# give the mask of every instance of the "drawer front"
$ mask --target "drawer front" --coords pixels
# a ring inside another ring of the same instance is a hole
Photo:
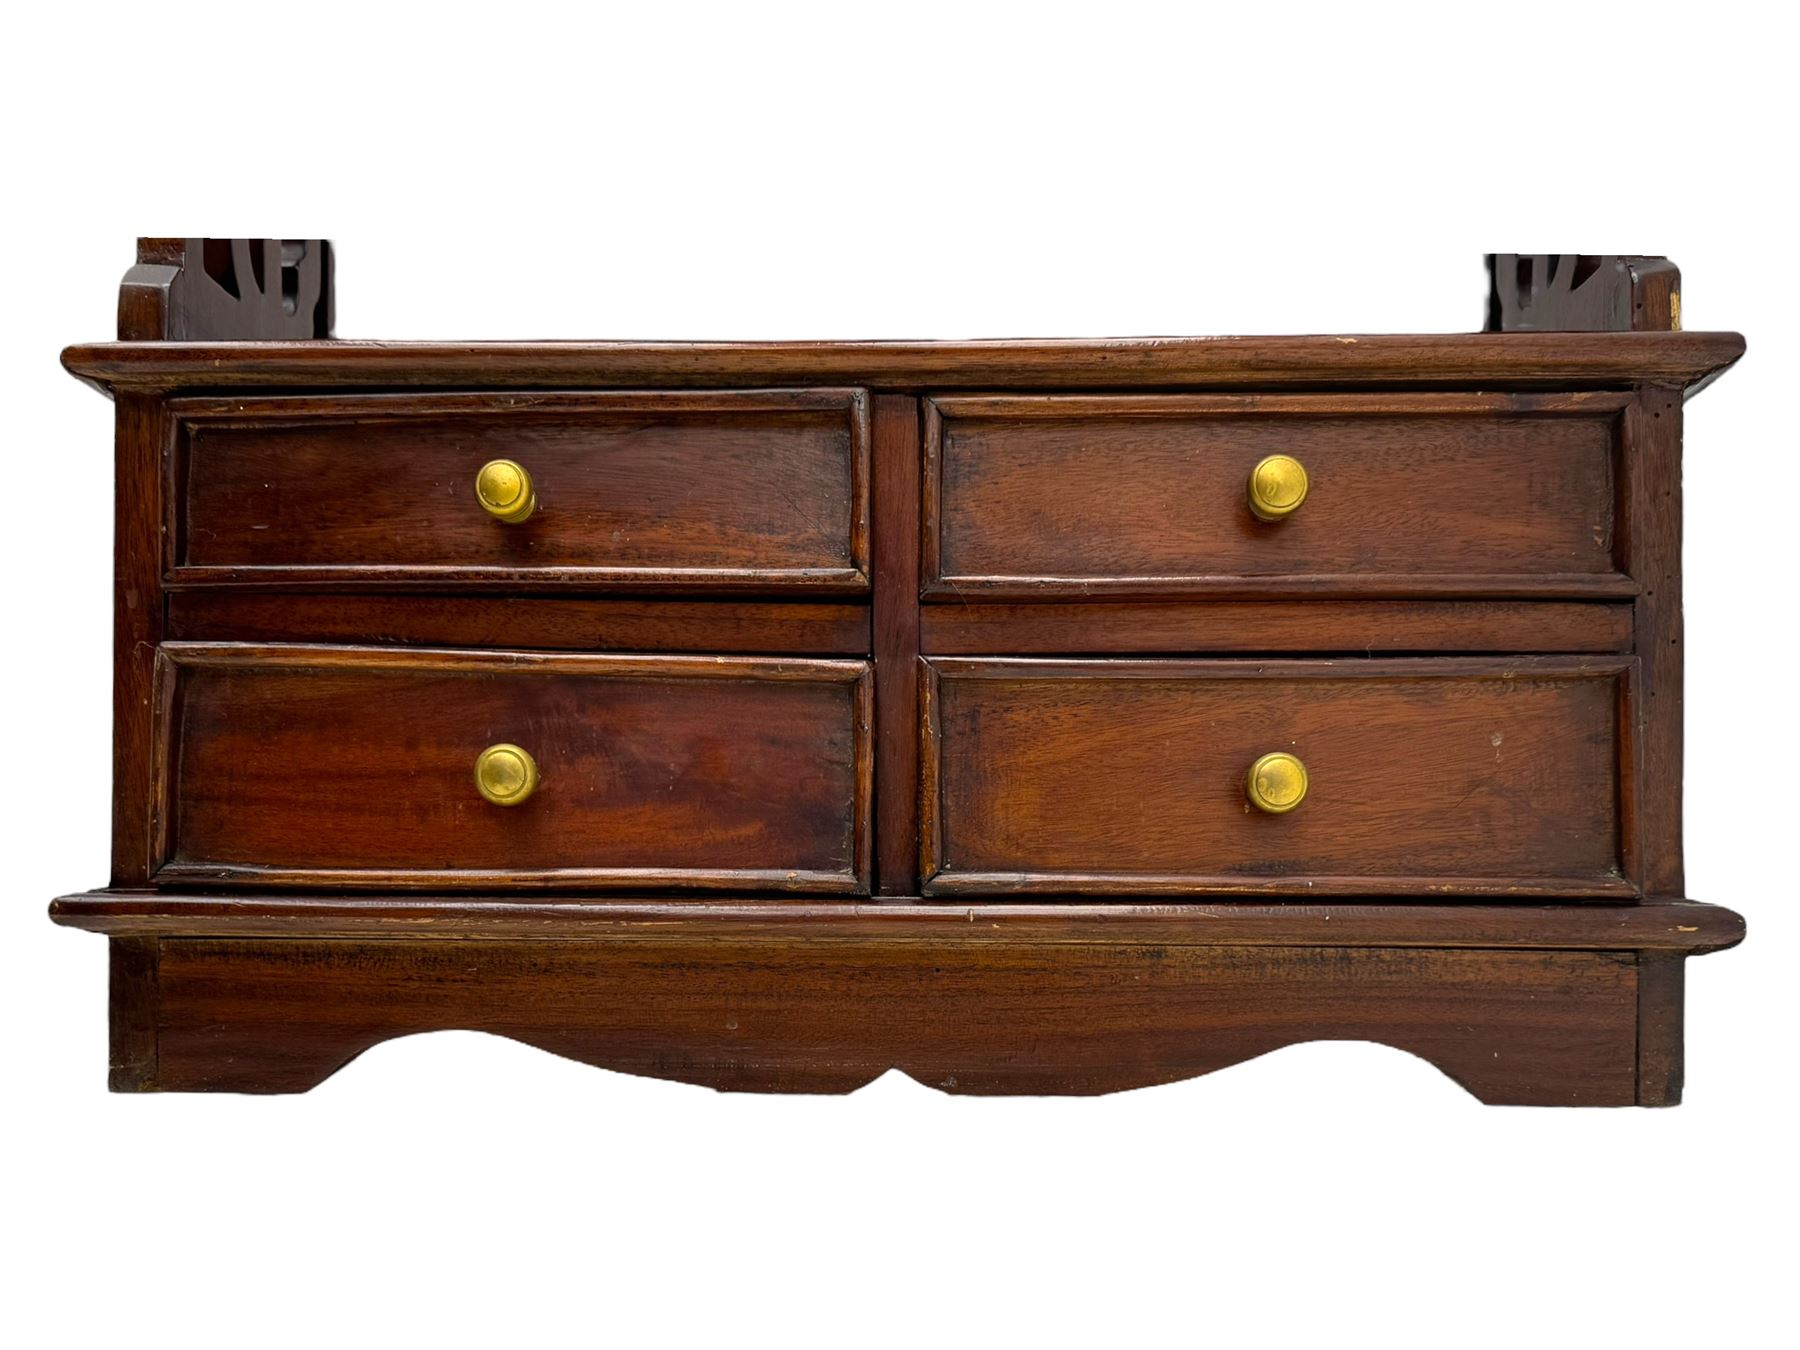
[[[1634,590],[1615,560],[1614,525],[1621,394],[1551,395],[1007,397],[939,398],[927,405],[924,565],[926,594],[962,597],[1157,596],[1201,593],[1618,597]],[[1252,469],[1271,455],[1299,461],[1308,483],[1302,504],[1280,519],[1260,519],[1248,492]]]
[[[158,789],[152,809],[152,870],[158,882],[352,886],[643,888],[723,888],[864,894],[869,877],[871,772],[869,670],[862,661],[169,644],[158,654]],[[477,757],[496,744],[522,747],[538,767],[536,790],[513,804],[495,805],[477,788]]]
[[[1332,661],[1063,661],[944,659],[926,663],[922,875],[931,894],[990,891],[1331,895],[1445,895],[1620,897],[1632,895],[1628,658],[1440,659]],[[1298,757],[1308,784],[1298,807],[1275,815],[1252,806],[1245,782],[1251,766],[1271,752]]]
[[[860,390],[826,390],[703,394],[473,395],[187,400],[174,403],[168,574],[172,585],[425,582],[853,592],[867,590],[868,399]],[[492,460],[513,461],[528,473],[538,504],[525,520],[504,520],[485,509],[476,493],[477,473]]]

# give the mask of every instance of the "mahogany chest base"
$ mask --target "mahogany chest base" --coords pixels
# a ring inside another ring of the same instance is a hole
[[[1062,905],[889,903],[848,906],[757,902],[398,900],[210,897],[102,890],[57,901],[57,921],[111,935],[111,1085],[115,1091],[301,1092],[313,1087],[371,1046],[403,1034],[452,1029],[486,1031],[608,1069],[738,1091],[848,1093],[894,1068],[940,1091],[975,1094],[1098,1094],[1192,1078],[1304,1040],[1369,1040],[1418,1054],[1489,1105],[1673,1105],[1681,1099],[1683,959],[1740,942],[1743,922],[1729,910],[1690,902],[1628,905]]]

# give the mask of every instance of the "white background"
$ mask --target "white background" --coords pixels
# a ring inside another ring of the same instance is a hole
[[[582,6],[503,5],[20,6],[6,19],[4,256],[6,757],[0,1334],[16,1346],[918,1344],[1792,1345],[1777,1282],[1794,1271],[1795,678],[1795,382],[1800,303],[1792,225],[1793,34],[1782,6],[1179,6]],[[893,1075],[846,1099],[739,1097],[605,1073],[472,1033],[389,1042],[307,1097],[108,1096],[103,940],[47,923],[50,896],[103,883],[108,851],[111,407],[57,369],[63,344],[107,337],[136,234],[324,235],[339,241],[339,334],[356,337],[920,337],[1468,330],[1482,321],[1486,249],[1669,253],[1683,269],[1686,327],[1744,331],[1749,357],[1690,406],[1687,427],[1688,871],[1692,893],[1747,913],[1748,944],[1689,964],[1688,1103],[1675,1111],[1484,1109],[1422,1061],[1370,1044],[1304,1045],[1191,1083],[1097,1100],[955,1100]]]

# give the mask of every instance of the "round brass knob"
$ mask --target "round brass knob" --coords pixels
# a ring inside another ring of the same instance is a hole
[[[1248,503],[1253,514],[1265,521],[1277,521],[1293,513],[1303,504],[1309,489],[1308,475],[1298,460],[1286,455],[1272,455],[1260,461],[1251,472],[1248,484]]]
[[[1307,769],[1299,758],[1286,752],[1275,752],[1259,757],[1251,767],[1246,777],[1246,794],[1251,804],[1268,814],[1288,813],[1302,803],[1308,788]]]
[[[529,472],[519,464],[511,460],[500,459],[487,462],[478,472],[475,483],[475,494],[480,505],[493,516],[507,523],[520,523],[532,516],[537,504],[535,486]]]
[[[500,806],[517,806],[531,796],[539,782],[538,768],[532,756],[525,750],[515,745],[503,743],[488,747],[477,758],[474,773],[477,789],[486,800]]]

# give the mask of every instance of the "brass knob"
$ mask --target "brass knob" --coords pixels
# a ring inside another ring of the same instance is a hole
[[[1302,803],[1308,788],[1307,769],[1299,758],[1286,752],[1273,752],[1257,759],[1246,775],[1246,794],[1251,804],[1268,814],[1288,813]]]
[[[487,801],[500,806],[517,806],[531,796],[539,782],[538,768],[532,756],[522,748],[512,744],[502,743],[488,747],[477,758],[474,774],[478,791]]]
[[[484,464],[476,476],[475,493],[481,506],[492,515],[506,523],[520,523],[532,516],[537,504],[535,486],[530,474],[523,466],[511,460],[499,459]]]
[[[1308,475],[1298,460],[1286,455],[1272,455],[1260,461],[1251,472],[1248,484],[1248,503],[1253,514],[1265,521],[1277,521],[1293,513],[1303,504],[1309,489]]]

